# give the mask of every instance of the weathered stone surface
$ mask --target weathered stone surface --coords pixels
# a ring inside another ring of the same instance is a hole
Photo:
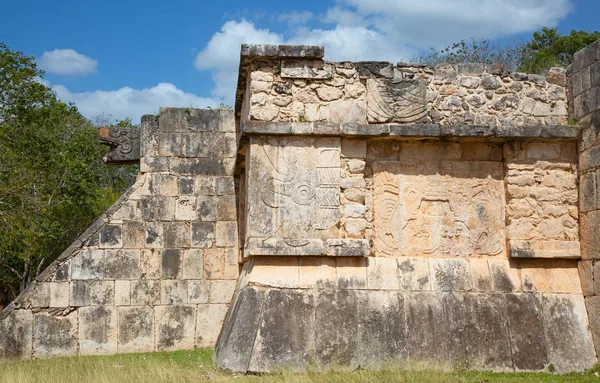
[[[41,313],[34,315],[33,327],[34,329],[33,354],[33,358],[43,358],[55,356],[73,356],[77,354],[78,348],[78,343],[77,312],[73,312],[68,315],[63,317],[57,317]]]
[[[172,305],[174,306],[157,306],[155,309],[156,319],[155,323],[156,345],[156,351],[169,351],[185,349],[193,349],[195,340],[194,337],[195,325],[194,321],[196,312],[195,306]]]
[[[419,80],[395,80],[367,79],[367,114],[369,123],[375,123],[394,122],[407,123],[416,122],[427,115],[426,94],[426,82]]]
[[[579,259],[581,255],[580,252],[580,245],[578,241],[536,241],[512,240],[510,243],[510,256],[514,258],[552,258],[575,259]]]
[[[352,332],[356,331],[358,336],[358,360],[361,366],[376,367],[406,359],[408,355],[408,349],[404,297],[400,292],[377,291],[370,292],[354,292],[351,296],[358,304],[358,330],[355,323],[350,322],[353,326],[343,331]],[[344,317],[355,312],[357,308],[351,307],[351,313],[345,313]],[[355,318],[345,318],[347,322]],[[348,362],[343,365],[353,365]],[[316,341],[319,342],[319,336]]]
[[[462,294],[446,293],[443,297],[445,319],[449,325],[444,329],[448,332],[450,348],[449,353],[449,358],[452,364],[465,364],[468,369],[490,369],[500,371],[513,369],[508,328],[506,318],[506,309],[504,296],[499,294]]]
[[[106,127],[102,127],[99,131],[99,138],[101,143],[111,147],[111,151],[105,154],[104,158],[104,162],[108,164],[132,164],[139,163],[140,159],[140,129],[136,128]]]
[[[117,308],[109,306],[91,306],[79,309],[79,351],[80,355],[113,354],[117,352]]]
[[[0,319],[0,356],[11,359],[14,358],[24,358],[28,359],[32,357],[33,327],[33,315],[31,311],[27,310],[14,310],[7,316]]]
[[[448,360],[451,346],[448,342],[446,323],[447,324],[443,308],[442,294],[438,293],[421,292],[410,294],[406,294],[405,299],[406,320],[407,335],[407,344],[408,354],[411,359],[420,360],[430,360],[434,361],[438,364]]]
[[[261,372],[282,369],[298,370],[306,368],[315,349],[315,298],[311,290],[269,290],[266,294],[262,318],[249,365],[249,371]],[[287,314],[294,311],[293,317]]]
[[[223,304],[202,304],[197,307],[195,338],[195,343],[196,347],[214,347],[216,341],[222,326],[227,310],[227,305]]]
[[[149,352],[155,350],[154,339],[155,335],[154,328],[154,313],[152,308],[147,306],[141,306],[137,307],[122,307],[118,308],[118,348],[120,353],[141,352]]]
[[[480,166],[475,163],[446,161],[439,165],[433,161],[428,164],[420,164],[421,169],[415,171],[413,164],[400,162],[376,162],[372,165],[374,170],[375,250],[378,254],[412,256],[425,254],[470,256],[475,255],[496,255],[504,251],[504,237],[502,217],[502,180],[488,178],[493,168],[488,165]]]
[[[85,280],[92,279],[137,279],[141,276],[140,265],[140,250],[128,249],[121,249],[108,251],[89,249],[80,252],[74,259],[72,267],[72,278]]]
[[[315,333],[319,334],[315,340],[315,362],[324,365],[337,365],[349,368],[355,368],[359,363],[359,346],[361,342],[358,335],[359,323],[359,302],[356,291],[351,290],[319,290],[316,297],[315,316]]]
[[[548,347],[548,360],[554,364],[558,372],[564,372],[589,368],[597,362],[591,337],[588,327],[588,320],[584,300],[581,295],[554,294],[542,294],[542,301],[543,321],[546,340]]]
[[[514,366],[515,370],[542,370],[546,368],[547,364],[551,362],[548,357],[546,341],[544,334],[544,324],[542,320],[542,306],[540,297],[536,294],[506,294],[506,306]]]

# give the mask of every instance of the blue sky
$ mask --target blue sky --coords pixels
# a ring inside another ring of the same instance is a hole
[[[599,29],[600,0],[402,0],[262,1],[244,2],[239,0],[221,1],[114,1],[64,0],[58,1],[20,0],[3,3],[3,17],[0,26],[0,37],[10,48],[38,58],[38,64],[46,70],[45,80],[62,100],[75,102],[83,114],[92,119],[101,114],[138,121],[142,114],[158,112],[159,106],[207,107],[233,103],[240,43],[280,43],[325,45],[326,60],[370,60],[405,61],[430,46],[441,47],[461,39],[488,38],[506,41],[516,38],[528,39],[532,32],[543,26],[556,26],[565,35],[572,29],[591,31]]]

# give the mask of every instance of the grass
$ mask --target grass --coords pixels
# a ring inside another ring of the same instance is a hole
[[[192,351],[181,351],[165,353],[128,354],[108,356],[80,357],[27,361],[0,361],[0,382],[20,382],[56,382],[67,383],[94,382],[105,383],[122,382],[126,383],[141,382],[280,382],[298,383],[319,382],[345,383],[364,382],[370,383],[383,382],[422,382],[485,383],[508,382],[528,383],[533,382],[600,382],[600,367],[581,374],[554,375],[547,373],[529,373],[505,374],[486,372],[444,371],[432,369],[416,370],[386,369],[378,371],[360,370],[349,372],[327,372],[311,371],[301,374],[288,373],[257,375],[237,375],[218,370],[212,363],[212,349],[200,349]]]

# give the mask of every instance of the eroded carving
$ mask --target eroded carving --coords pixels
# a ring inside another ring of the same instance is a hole
[[[369,123],[380,123],[391,122],[406,123],[417,122],[427,115],[426,92],[426,81],[417,79],[367,79],[367,114]]]
[[[138,163],[140,160],[140,132],[138,128],[101,127],[99,133],[99,139],[101,143],[111,147],[111,151],[104,156],[104,162],[108,164],[125,164]]]
[[[317,139],[301,138],[259,138],[251,146],[251,161],[248,185],[248,235],[258,247],[273,248],[286,252],[281,247],[300,248],[322,246],[322,242],[313,240],[328,238],[330,229],[336,226],[340,218],[339,200],[340,188],[340,141],[336,138],[321,138]]]
[[[375,236],[374,243],[376,251],[382,255],[401,256],[492,256],[504,252],[502,181],[476,172],[477,166],[472,167],[473,173],[468,177],[457,177],[452,171],[454,161],[448,161],[437,171],[431,163],[430,170],[422,173],[415,172],[414,166],[397,162],[374,162],[374,190]]]

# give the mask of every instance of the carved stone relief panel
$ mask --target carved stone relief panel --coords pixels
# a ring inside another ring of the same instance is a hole
[[[374,191],[374,248],[376,255],[385,256],[494,256],[504,254],[505,247],[504,224],[504,193],[502,175],[502,163],[487,161],[426,161],[419,164],[394,161],[373,161]]]
[[[367,79],[367,114],[369,123],[383,123],[387,122],[410,123],[417,122],[428,115],[426,99],[427,85],[426,80],[412,79]]]
[[[325,240],[336,238],[340,219],[340,138],[275,137],[252,138],[250,149],[250,158],[247,185],[247,203],[248,215],[246,253],[250,255],[262,254],[285,255],[318,255],[327,253]]]

